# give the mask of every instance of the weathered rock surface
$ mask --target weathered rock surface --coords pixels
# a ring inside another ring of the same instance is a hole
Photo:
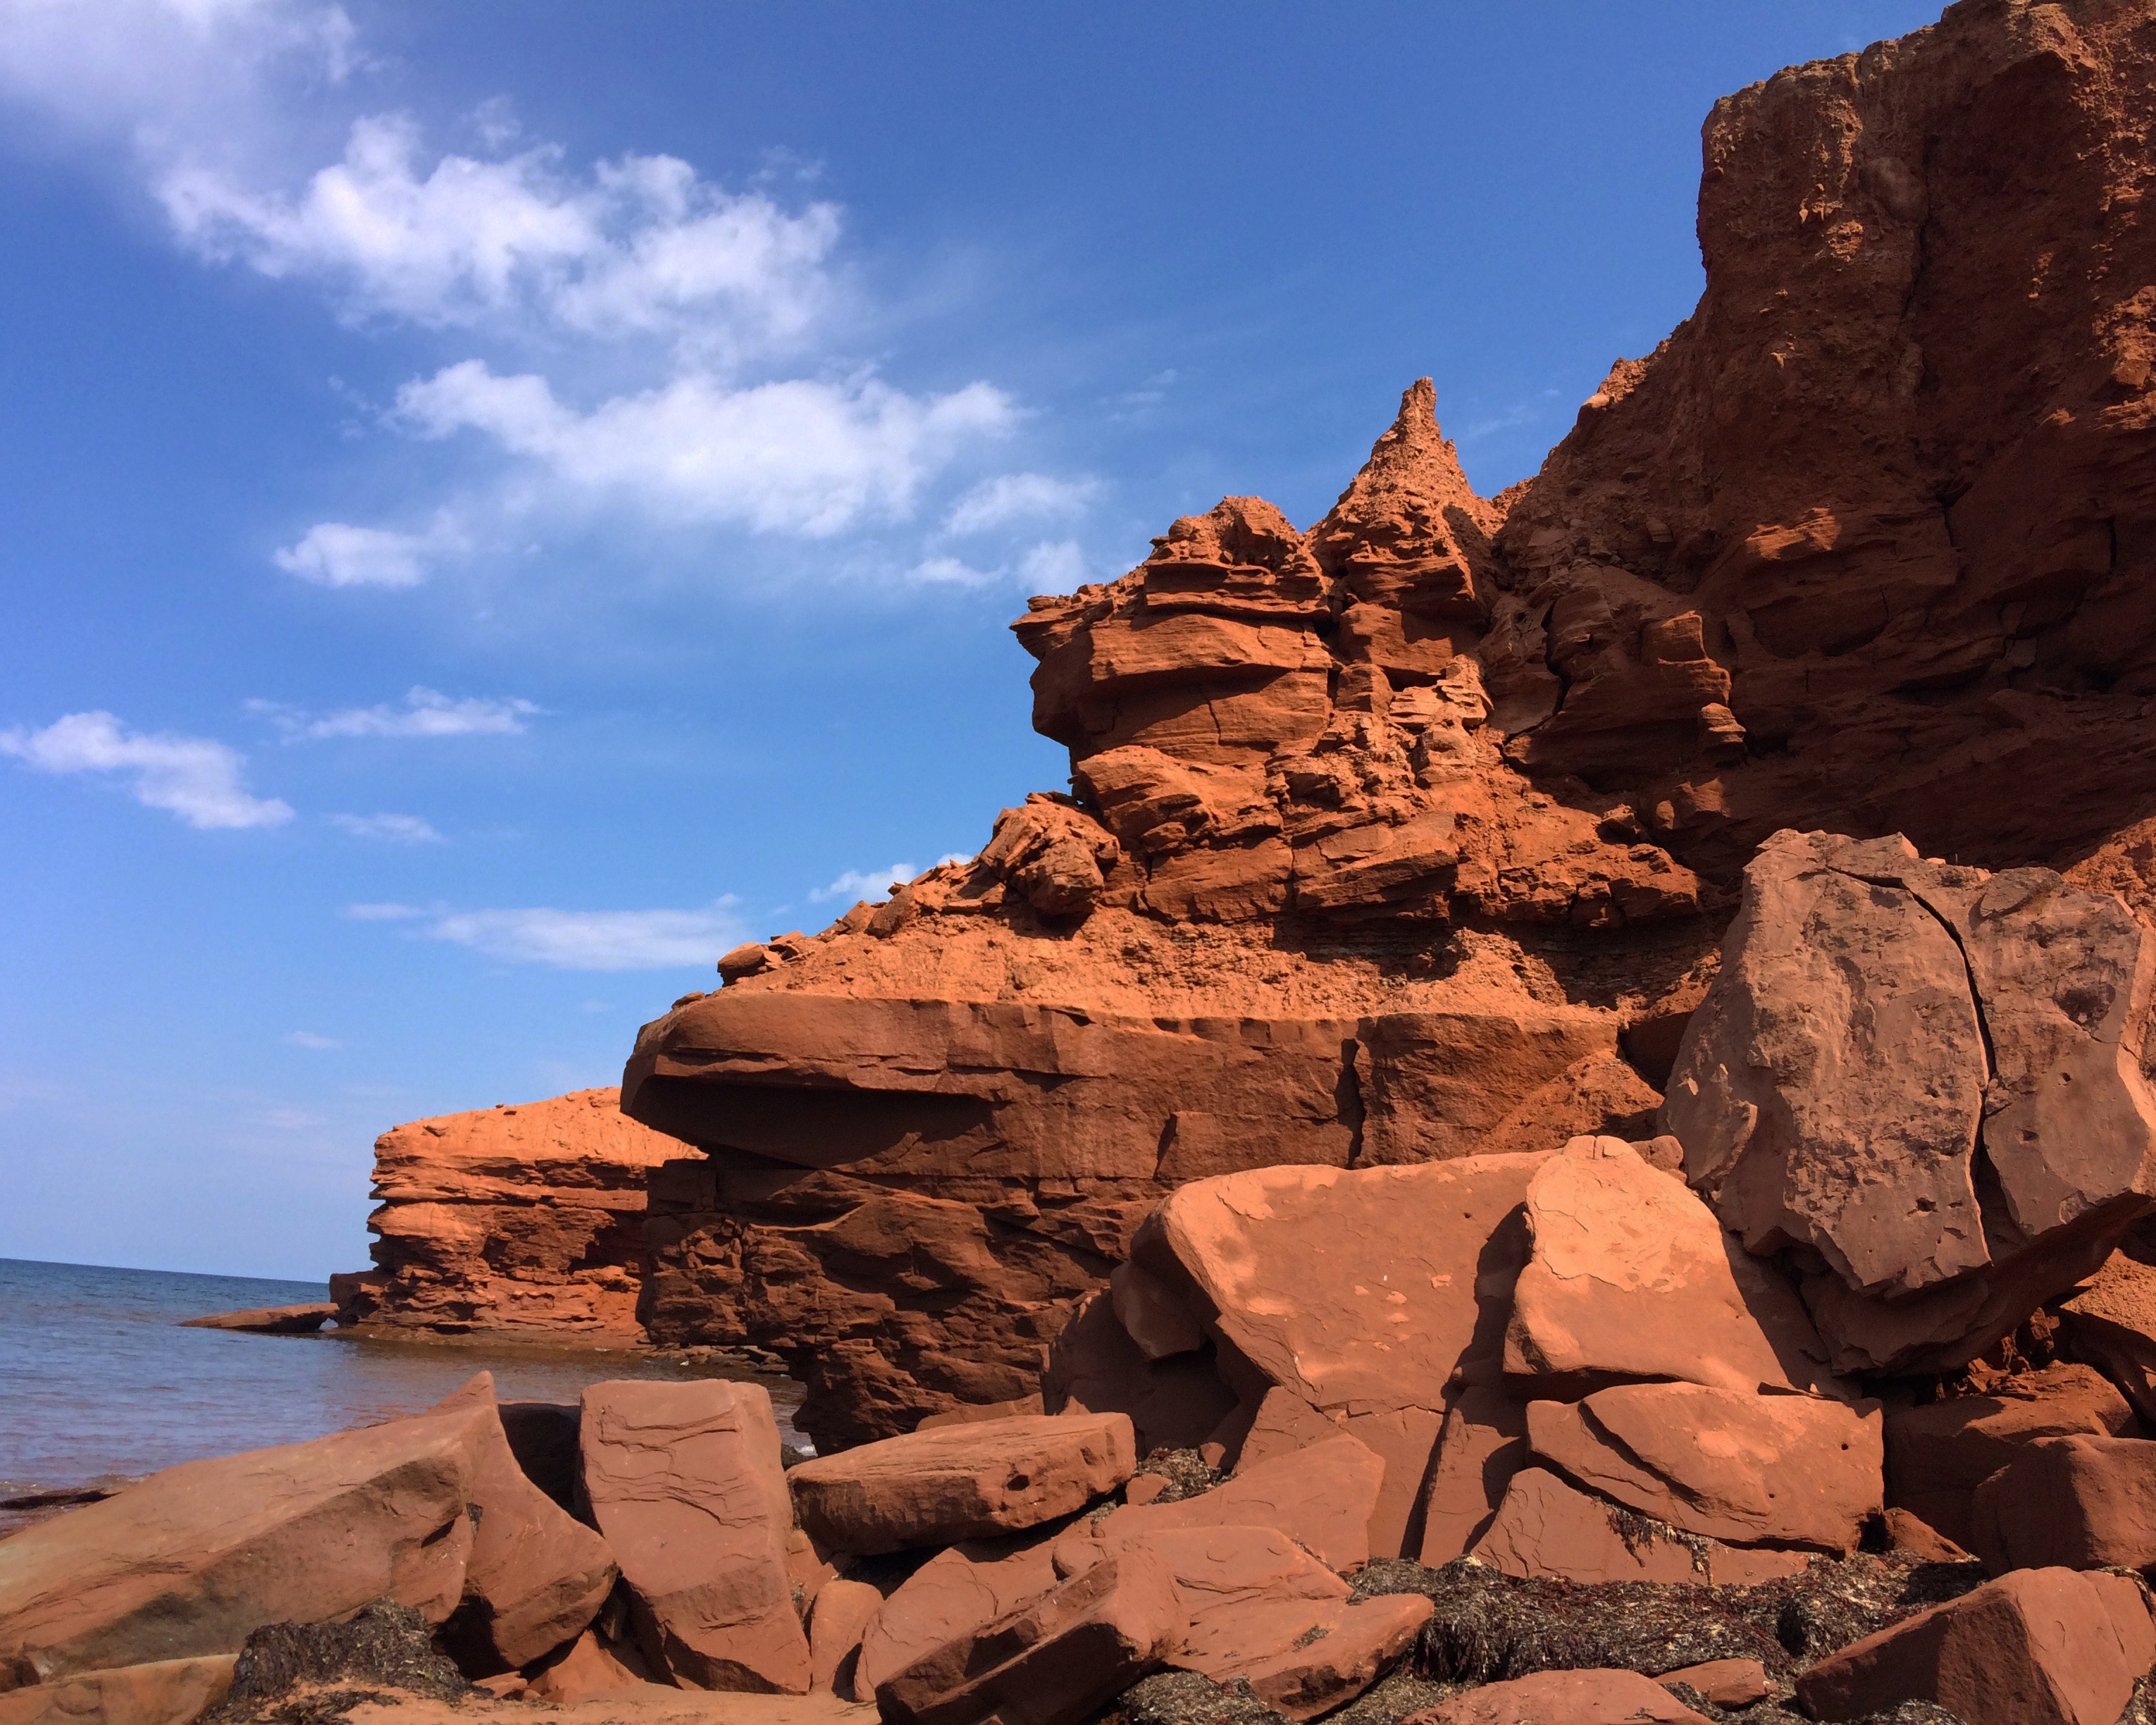
[[[1830,1387],[1822,1343],[1788,1285],[1726,1236],[1706,1204],[1620,1140],[1582,1137],[1537,1168],[1524,1197],[1532,1254],[1517,1277],[1505,1341],[1505,1368],[1530,1395],[1552,1383],[1578,1388],[1629,1379],[1676,1378],[1739,1392]]]
[[[827,1548],[865,1555],[989,1538],[1029,1528],[1072,1512],[1128,1480],[1137,1462],[1132,1422],[1121,1413],[1018,1417],[916,1432],[798,1464],[787,1476],[802,1527]]]
[[[1691,1538],[1574,1488],[1547,1469],[1530,1466],[1512,1476],[1495,1517],[1469,1554],[1507,1575],[1596,1584],[1630,1580],[1687,1584],[1747,1584],[1799,1571],[1807,1559],[1789,1551],[1738,1549],[1697,1537]]]
[[[1685,1146],[1685,1173],[1755,1253],[1795,1247],[1826,1268],[1806,1282],[1813,1315],[1846,1368],[1947,1369],[1964,1363],[2096,1269],[2156,1198],[2156,1099],[2139,1070],[2156,968],[2156,938],[2116,899],[2078,892],[2046,870],[1985,872],[1923,860],[1902,839],[1859,840],[1790,832],[1775,835],[1746,869],[1743,906],[1725,942],[1722,970],[1691,1022],[1671,1078],[1663,1119]]]
[[[1657,1681],[1668,1689],[1682,1686],[1711,1703],[1727,1707],[1746,1707],[1765,1698],[1773,1692],[1773,1686],[1761,1661],[1738,1658],[1711,1661],[1655,1674]]]
[[[904,1725],[972,1725],[993,1716],[1013,1725],[1072,1725],[1141,1676],[1173,1646],[1183,1618],[1169,1572],[1141,1547],[1114,1553],[1034,1602],[977,1630],[962,1634],[878,1686],[875,1695],[883,1718]]]
[[[2090,1367],[2056,1363],[2048,1369],[2005,1379],[1989,1394],[1960,1397],[1887,1413],[1884,1450],[1888,1502],[1910,1511],[1956,1545],[1973,1549],[1972,1496],[1985,1479],[2017,1458],[2028,1444],[2044,1438],[2070,1435],[2119,1436],[2132,1430],[2133,1414],[2116,1390]]]
[[[0,1693],[0,1725],[187,1725],[223,1700],[231,1686],[236,1654],[163,1661],[86,1672],[54,1683]]]
[[[844,1699],[856,1700],[855,1682],[859,1655],[866,1628],[884,1605],[884,1597],[874,1586],[839,1578],[828,1583],[818,1594],[808,1623],[812,1669],[811,1690],[829,1690]]]
[[[437,1415],[476,1412],[475,1468],[470,1487],[471,1540],[460,1605],[442,1632],[469,1676],[523,1666],[583,1633],[604,1602],[619,1573],[605,1539],[568,1514],[529,1477],[511,1444],[496,1405],[491,1373],[481,1373],[431,1411]]]
[[[1912,1700],[1933,1702],[1971,1725],[2087,1725],[2094,1720],[2118,1720],[2156,1656],[2156,1637],[2142,1586],[2128,1578],[2054,1568],[2020,1570],[1842,1650],[1814,1666],[1798,1678],[1797,1696],[1812,1717],[1830,1721],[1856,1720]]]
[[[786,1545],[794,1522],[767,1393],[758,1385],[707,1380],[694,1382],[616,1381],[588,1386],[582,1396],[583,1481],[591,1511],[635,1598],[638,1635],[654,1668],[691,1687],[800,1694],[807,1691],[812,1670],[808,1644],[793,1602]]]
[[[480,1474],[486,1416],[465,1412],[392,1422],[308,1442],[187,1463],[149,1476],[118,1496],[21,1531],[0,1547],[0,1690],[57,1681],[89,1671],[238,1652],[251,1630],[267,1622],[334,1617],[388,1596],[440,1624],[462,1597],[475,1531],[466,1510]]]
[[[1644,1676],[1622,1670],[1584,1670],[1540,1673],[1481,1687],[1411,1717],[1405,1725],[1632,1725],[1632,1722],[1650,1722],[1650,1725],[1708,1725],[1702,1716],[1677,1702],[1664,1687]]]
[[[1686,1532],[1738,1544],[1772,1543],[1844,1552],[1856,1548],[1865,1519],[1881,1509],[1882,1423],[1876,1408],[1861,1414],[1839,1401],[1788,1395],[1757,1395],[1679,1383],[1614,1385],[1578,1404],[1531,1401],[1527,1409],[1529,1446],[1537,1458],[1606,1497]]]
[[[935,1555],[893,1591],[865,1625],[856,1669],[855,1693],[868,1697],[896,1676],[961,1633],[974,1633],[1048,1593],[1062,1579],[1052,1559],[1053,1532],[992,1541],[962,1543]]]
[[[2156,1421],[2156,1269],[2122,1250],[2112,1254],[2088,1286],[2063,1301],[2058,1309],[2061,1347],[2071,1358],[2095,1368],[2123,1393],[2143,1422]]]
[[[1383,1464],[1372,1450],[1351,1436],[1340,1435],[1315,1446],[1261,1464],[1209,1491],[1178,1500],[1116,1508],[1095,1523],[1089,1534],[1070,1536],[1111,1542],[1178,1529],[1226,1527],[1270,1528],[1286,1534],[1340,1574],[1360,1569],[1370,1557],[1367,1530],[1381,1486]]]
[[[635,1313],[642,1280],[646,1178],[682,1146],[622,1116],[613,1088],[422,1120],[396,1127],[377,1139],[371,1229],[375,1271],[332,1279],[339,1321],[365,1328],[450,1334],[497,1332],[607,1346],[634,1346],[644,1339]]]
[[[247,1309],[204,1316],[183,1321],[183,1326],[266,1334],[301,1334],[316,1332],[339,1315],[335,1301],[317,1301],[277,1307]]]
[[[1976,1488],[1971,1517],[1975,1551],[1994,1575],[2015,1569],[2046,1568],[2147,1569],[2156,1563],[2156,1440],[2059,1436],[2036,1440]]]

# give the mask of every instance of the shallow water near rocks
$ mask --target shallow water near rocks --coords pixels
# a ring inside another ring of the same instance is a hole
[[[788,1380],[633,1353],[365,1339],[334,1334],[273,1337],[181,1327],[183,1320],[214,1312],[325,1300],[324,1284],[0,1260],[0,1495],[72,1487],[105,1475],[136,1476],[197,1458],[305,1440],[428,1408],[480,1370],[492,1371],[501,1399],[573,1401],[585,1384],[611,1378],[752,1378],[771,1390],[783,1442],[807,1447],[791,1422],[802,1391]]]

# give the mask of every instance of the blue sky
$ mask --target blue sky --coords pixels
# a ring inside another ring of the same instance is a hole
[[[632,1036],[738,938],[823,926],[889,870],[978,849],[998,808],[1065,780],[1061,752],[1029,732],[1028,662],[1004,629],[1028,595],[1122,573],[1174,516],[1255,491],[1307,525],[1332,502],[1415,376],[1435,376],[1440,418],[1486,493],[1531,473],[1614,357],[1649,351],[1696,300],[1697,130],[1714,98],[1778,69],[1918,27],[1936,8],[1880,0],[1290,6],[324,4],[319,0],[0,0],[0,1255],[305,1277],[362,1265],[372,1137],[398,1120],[614,1081]]]

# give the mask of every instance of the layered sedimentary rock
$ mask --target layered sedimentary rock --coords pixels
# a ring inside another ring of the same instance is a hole
[[[1939,889],[1847,877],[1854,1009],[1926,1027],[1937,1098],[1892,1060],[1859,1081],[1885,1135],[1908,1129],[1912,1224],[1866,1245],[1860,1197],[1803,1187],[1802,1157],[1686,1150],[1687,1169],[1753,1249],[1798,1273],[1843,1369],[1937,1370],[1958,1365],[2097,1265],[2146,1186],[2134,1125],[2094,1153],[2058,1122],[2043,1063],[2081,1037],[2123,1074],[2138,1060],[2143,962],[2124,925],[2071,932],[2113,992],[2088,1020],[2034,955],[2058,936],[2035,905],[1990,976],[1973,934],[1991,911],[1943,907],[1957,867],[2073,866],[2076,885],[2156,907],[2156,244],[2138,218],[2156,75],[2146,8],[1973,0],[1909,39],[1783,73],[1718,104],[1706,126],[1699,226],[1707,285],[1696,313],[1647,359],[1620,362],[1534,481],[1487,501],[1468,486],[1419,383],[1332,511],[1307,531],[1251,496],[1178,521],[1122,579],[1033,601],[1015,632],[1034,658],[1034,726],[1070,750],[1070,787],[1003,812],[977,860],[945,866],[814,937],[793,933],[726,955],[723,988],[647,1026],[624,1076],[627,1111],[703,1151],[657,1178],[645,1319],[657,1338],[776,1347],[811,1386],[803,1422],[826,1445],[903,1431],[924,1414],[1033,1394],[1043,1352],[1127,1253],[1136,1219],[1183,1181],[1266,1165],[1351,1168],[1548,1151],[1582,1132],[1644,1142],[1750,857],[1778,829],[1908,837]],[[1140,1354],[1159,1343],[1135,1315],[1114,1327]]]
[[[501,1332],[613,1346],[637,1345],[644,1337],[634,1312],[642,1278],[646,1178],[682,1146],[620,1114],[617,1091],[601,1089],[409,1122],[383,1133],[376,1142],[373,1271],[332,1279],[341,1324],[444,1333]]]

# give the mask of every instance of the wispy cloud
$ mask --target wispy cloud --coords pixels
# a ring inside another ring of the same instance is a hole
[[[527,721],[545,710],[524,698],[453,698],[421,685],[408,691],[402,706],[384,704],[313,715],[288,705],[256,699],[247,702],[247,710],[270,720],[290,742],[358,737],[434,737],[521,734],[527,729]]]
[[[337,813],[328,817],[332,824],[348,834],[359,838],[404,845],[438,844],[445,842],[444,835],[423,817],[393,813],[366,816]]]
[[[701,909],[583,911],[546,907],[461,911],[439,916],[425,929],[429,937],[467,947],[495,958],[578,971],[604,972],[711,967],[721,953],[745,939],[746,928],[727,897]]]
[[[303,1029],[295,1029],[285,1034],[282,1040],[288,1045],[315,1051],[335,1050],[342,1047],[341,1041]]]
[[[1097,492],[1097,484],[1089,480],[1065,480],[1031,472],[998,475],[980,482],[960,497],[946,518],[945,531],[960,537],[1004,527],[1016,522],[1071,515],[1081,511]]]
[[[244,787],[244,757],[239,751],[213,739],[129,731],[111,712],[95,711],[68,715],[39,731],[0,731],[0,753],[18,758],[38,771],[57,774],[90,773],[130,775],[136,799],[146,806],[170,812],[198,829],[245,829],[279,825],[294,818],[294,809],[283,800],[254,797]]]
[[[912,880],[923,872],[911,862],[896,862],[883,869],[848,869],[824,887],[809,889],[807,896],[811,901],[821,903],[836,900],[848,901],[886,896],[895,886]],[[971,860],[968,853],[945,853],[932,866]]]
[[[425,581],[435,560],[443,554],[466,548],[468,542],[445,513],[439,513],[434,526],[423,532],[410,532],[332,521],[314,524],[293,545],[275,549],[271,558],[279,568],[315,584],[333,588],[409,588]]]

